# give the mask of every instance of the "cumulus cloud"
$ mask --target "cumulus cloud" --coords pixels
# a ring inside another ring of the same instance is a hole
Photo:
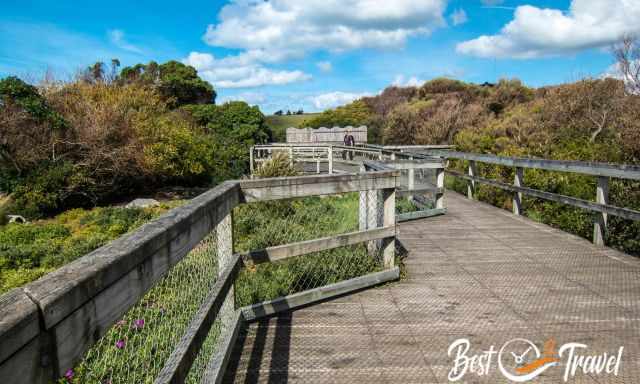
[[[193,66],[203,78],[219,88],[247,88],[258,87],[268,85],[280,85],[309,80],[311,76],[301,71],[273,70],[256,63],[253,58],[247,55],[230,56],[220,59],[215,58],[213,55],[207,53],[191,52],[187,58],[182,61],[186,64]]]
[[[356,93],[342,92],[336,91],[338,92],[333,92],[316,95],[311,97],[310,100],[315,107],[316,108],[322,110],[330,108],[334,108],[351,102],[357,99],[367,96],[371,96],[371,93]]]
[[[328,61],[323,61],[316,63],[317,67],[323,72],[328,72],[332,71],[332,63]]]
[[[410,36],[427,35],[435,28],[445,25],[443,14],[446,8],[447,0],[399,0],[382,2],[377,0],[276,0],[263,1],[251,0],[234,0],[229,4],[224,6],[218,15],[218,24],[209,25],[203,40],[211,45],[244,50],[248,54],[273,62],[295,57],[303,57],[308,51],[319,50],[344,51],[361,48],[396,48],[402,46]]]
[[[397,75],[392,83],[392,85],[399,87],[419,87],[424,84],[425,80],[419,79],[418,78],[414,76],[406,78],[405,77],[404,75]]]
[[[472,40],[459,43],[456,48],[459,53],[481,57],[516,58],[530,58],[559,55],[577,52],[586,49],[610,46],[626,33],[640,33],[640,2],[633,0],[572,0],[570,8],[567,12],[557,9],[540,8],[528,5],[516,7],[513,20],[503,27],[498,35],[484,35]]]
[[[456,9],[450,16],[452,22],[454,26],[460,25],[465,23],[469,20],[468,19],[466,12],[462,9]]]
[[[109,30],[108,33],[109,39],[112,44],[121,49],[135,53],[142,53],[142,49],[130,43],[125,39],[125,35],[124,31],[117,29]]]

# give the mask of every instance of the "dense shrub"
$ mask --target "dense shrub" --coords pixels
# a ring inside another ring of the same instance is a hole
[[[261,178],[295,176],[299,174],[292,165],[289,155],[285,152],[275,152],[271,158],[260,165],[254,172],[254,176]]]
[[[173,60],[163,64],[159,64],[152,61],[147,64],[139,64],[129,67],[123,68],[117,81],[126,84],[134,83],[152,87],[159,93],[170,106],[175,107],[191,104],[211,104],[215,103],[216,93],[211,85],[199,77],[195,68]]]
[[[182,203],[178,201],[151,208],[132,208],[97,208],[90,210],[76,209],[68,211],[49,220],[38,221],[28,224],[10,224],[0,227],[0,293],[34,280],[54,269],[88,253],[114,239],[134,229],[171,208]]]

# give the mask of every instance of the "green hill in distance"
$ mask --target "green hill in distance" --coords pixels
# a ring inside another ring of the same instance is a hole
[[[320,114],[318,113],[307,113],[300,115],[273,115],[265,116],[265,121],[267,125],[273,131],[273,142],[286,142],[286,128],[291,127],[299,128],[304,126],[304,122]]]

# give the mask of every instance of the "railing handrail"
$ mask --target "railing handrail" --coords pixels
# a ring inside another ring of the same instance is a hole
[[[640,180],[640,166],[635,165],[595,162],[564,160],[553,160],[534,158],[513,157],[453,151],[429,150],[428,154],[453,159],[473,161],[497,165],[554,171],[584,174],[594,176],[601,176],[633,180]]]
[[[46,275],[38,280],[0,296],[0,373],[25,371],[30,374],[22,377],[23,382],[47,382],[60,376],[68,369],[74,366],[90,347],[177,263],[181,260],[238,205],[247,202],[351,192],[381,190],[394,192],[389,195],[395,197],[397,170],[378,172],[227,181],[124,236]],[[394,223],[385,218],[385,230],[337,235],[336,239],[322,238],[305,245],[310,249],[330,248],[341,242],[347,244],[395,235]],[[187,349],[179,351],[172,367],[184,372],[186,354],[192,357],[193,346],[200,342],[193,334]],[[212,297],[207,317],[200,319],[203,327],[211,323],[211,313],[217,314],[220,306],[220,298]],[[228,291],[229,283],[226,278],[220,281],[218,292],[222,294]],[[280,250],[297,256],[302,251]],[[164,370],[163,377],[174,377],[172,373]],[[232,280],[236,269],[227,274]],[[305,244],[290,244],[291,247],[301,247]]]

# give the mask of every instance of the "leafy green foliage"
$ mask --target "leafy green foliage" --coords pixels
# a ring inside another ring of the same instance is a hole
[[[261,178],[295,176],[299,174],[292,165],[288,153],[284,152],[275,152],[271,158],[260,165],[254,172],[254,176]]]
[[[216,179],[221,180],[240,177],[249,171],[249,148],[254,145],[266,143],[271,137],[271,132],[266,125],[264,116],[256,106],[252,107],[244,102],[234,101],[219,106],[213,105],[190,105],[182,108],[191,115],[197,124],[204,126],[205,132],[213,137],[213,151],[215,163],[219,165]]]
[[[50,271],[82,256],[118,237],[134,229],[182,202],[177,201],[157,207],[141,209],[113,208],[95,208],[91,210],[76,209],[68,211],[50,220],[38,221],[28,224],[10,224],[0,227],[0,293],[34,280]]]
[[[159,92],[171,106],[176,107],[191,104],[211,104],[215,103],[216,93],[211,85],[199,77],[195,68],[173,60],[162,64],[158,64],[152,61],[147,64],[138,64],[131,67],[126,67],[121,70],[119,82],[128,83],[137,82],[156,88]]]
[[[39,123],[48,123],[52,129],[61,129],[65,127],[66,123],[62,116],[51,108],[35,87],[28,84],[16,77],[11,76],[4,79],[0,80],[0,108],[4,108],[9,104],[14,104],[20,107]]]

